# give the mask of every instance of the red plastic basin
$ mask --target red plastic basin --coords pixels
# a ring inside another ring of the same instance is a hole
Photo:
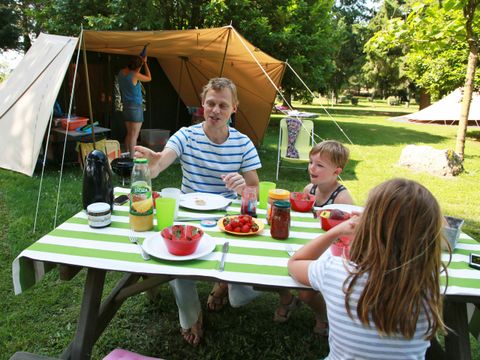
[[[299,212],[306,212],[311,211],[312,208],[315,202],[315,196],[311,194],[307,194],[300,192],[292,192],[290,195],[290,199],[292,210]]]
[[[168,250],[172,255],[183,256],[189,255],[195,252],[199,245],[200,241],[203,236],[203,231],[200,233],[202,234],[198,239],[194,240],[185,240],[169,239],[164,236],[164,231],[168,228],[166,228],[161,231],[161,236]]]

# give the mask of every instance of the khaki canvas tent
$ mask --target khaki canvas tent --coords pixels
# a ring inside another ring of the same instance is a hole
[[[144,46],[148,44],[148,57],[156,59],[185,105],[190,106],[201,106],[200,95],[202,87],[213,77],[223,76],[232,79],[237,85],[240,103],[236,116],[236,128],[250,137],[255,144],[261,144],[266,131],[273,103],[285,69],[285,64],[263,52],[247,41],[231,26],[221,28],[167,31],[146,31],[118,32],[84,31],[80,46],[90,52],[124,55],[138,55]],[[32,175],[54,103],[77,43],[77,39],[53,35],[41,34],[20,64],[0,90],[0,132],[4,138],[0,146],[0,167]],[[90,81],[92,87],[96,85]]]
[[[458,124],[459,118],[460,118],[462,97],[462,89],[459,88],[454,91],[437,102],[417,112],[397,117],[392,118],[392,120],[397,121],[407,120],[407,121],[419,123],[430,123],[448,125]],[[480,95],[474,91],[470,107],[468,125],[480,125]]]

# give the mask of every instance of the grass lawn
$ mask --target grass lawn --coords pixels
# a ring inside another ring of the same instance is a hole
[[[311,330],[314,321],[312,313],[305,307],[294,313],[286,324],[275,324],[271,320],[278,298],[269,292],[248,305],[238,309],[227,307],[218,314],[206,314],[205,322],[206,326],[205,341],[196,349],[186,345],[179,334],[176,306],[169,286],[163,286],[154,302],[141,295],[127,300],[94,348],[93,359],[100,359],[116,347],[120,347],[148,355],[174,359],[192,358],[205,359],[254,359],[312,359],[324,357],[328,352],[326,340],[314,336]],[[56,270],[51,271],[42,282],[18,296],[14,296],[11,275],[11,262],[22,250],[53,228],[59,173],[58,167],[48,166],[44,177],[37,231],[32,233],[34,214],[40,180],[38,172],[33,178],[0,169],[0,295],[0,360],[7,360],[15,351],[27,351],[50,356],[59,356],[74,334],[82,295],[85,271],[69,282],[60,281]],[[339,106],[326,108],[352,141],[350,162],[341,176],[358,204],[363,205],[370,188],[384,180],[399,176],[417,180],[431,190],[438,199],[445,214],[465,219],[464,232],[480,240],[480,209],[478,191],[480,180],[480,129],[469,128],[465,151],[465,172],[454,178],[442,178],[423,173],[414,173],[395,165],[403,148],[408,144],[424,144],[439,149],[454,148],[457,127],[446,126],[409,124],[389,121],[388,117],[415,110],[414,108],[390,107],[380,103],[361,102],[358,106]],[[68,165],[64,170],[58,214],[57,226],[81,209],[82,173],[78,167]],[[280,115],[272,115],[269,129],[259,152],[264,167],[258,172],[261,180],[275,180],[278,132]],[[315,122],[315,131],[322,139],[335,139],[348,143],[335,123],[316,104],[308,106],[297,105],[298,109],[323,114]],[[308,180],[306,170],[282,169],[277,187],[297,191],[303,189]],[[153,181],[154,189],[180,185],[181,172],[178,166],[172,166]],[[199,294],[203,303],[206,299],[212,284],[199,282]],[[106,287],[110,289],[122,274],[109,274]],[[472,338],[474,360],[480,360],[480,348]]]

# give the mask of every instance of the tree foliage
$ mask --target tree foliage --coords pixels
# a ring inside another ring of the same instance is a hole
[[[82,24],[85,29],[108,30],[149,30],[202,28],[223,26],[231,24],[252,43],[273,56],[281,60],[287,60],[313,90],[325,89],[328,85],[334,68],[333,56],[338,50],[335,34],[335,23],[332,16],[333,0],[266,0],[262,1],[242,0],[198,0],[194,1],[180,0],[173,1],[151,0],[42,0],[24,0],[24,2],[9,0],[16,3],[21,14],[36,26],[27,29],[33,33],[44,32],[74,36],[78,36]],[[287,92],[303,96],[303,86],[292,73],[287,71],[282,84]]]
[[[384,12],[376,20],[376,25],[380,28],[368,42],[365,49],[369,60],[366,68],[373,77],[372,69],[381,69],[381,63],[388,57],[387,61],[395,63],[398,68],[392,67],[390,74],[398,73],[397,82],[391,83],[396,86],[406,80],[425,90],[436,98],[440,97],[463,84],[465,77],[468,55],[468,45],[466,41],[465,19],[463,15],[462,5],[465,1],[449,0],[440,1],[436,0],[408,1],[404,2],[389,0],[384,3]],[[474,28],[479,29],[479,22],[475,19]],[[380,76],[382,80],[387,76]]]
[[[367,27],[373,13],[366,5],[366,0],[338,0],[333,9],[333,19],[335,23],[335,30],[333,34],[334,42],[336,44],[333,58],[334,66],[334,71],[329,84],[336,97],[343,88],[348,86],[360,88],[365,86],[365,80],[362,71],[362,67],[365,62],[365,56],[363,50],[364,45],[372,34],[371,30]]]

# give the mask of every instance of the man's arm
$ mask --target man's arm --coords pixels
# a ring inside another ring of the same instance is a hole
[[[259,179],[256,170],[252,170],[246,172],[242,174],[236,173],[230,173],[222,178],[227,188],[237,192],[237,194],[241,194],[245,186],[254,186],[258,187]]]
[[[146,158],[148,161],[152,179],[153,178],[157,178],[158,174],[170,166],[174,162],[177,157],[177,155],[175,151],[169,148],[165,148],[162,152],[155,152],[148,148],[140,146],[135,146],[135,157],[142,158]]]

